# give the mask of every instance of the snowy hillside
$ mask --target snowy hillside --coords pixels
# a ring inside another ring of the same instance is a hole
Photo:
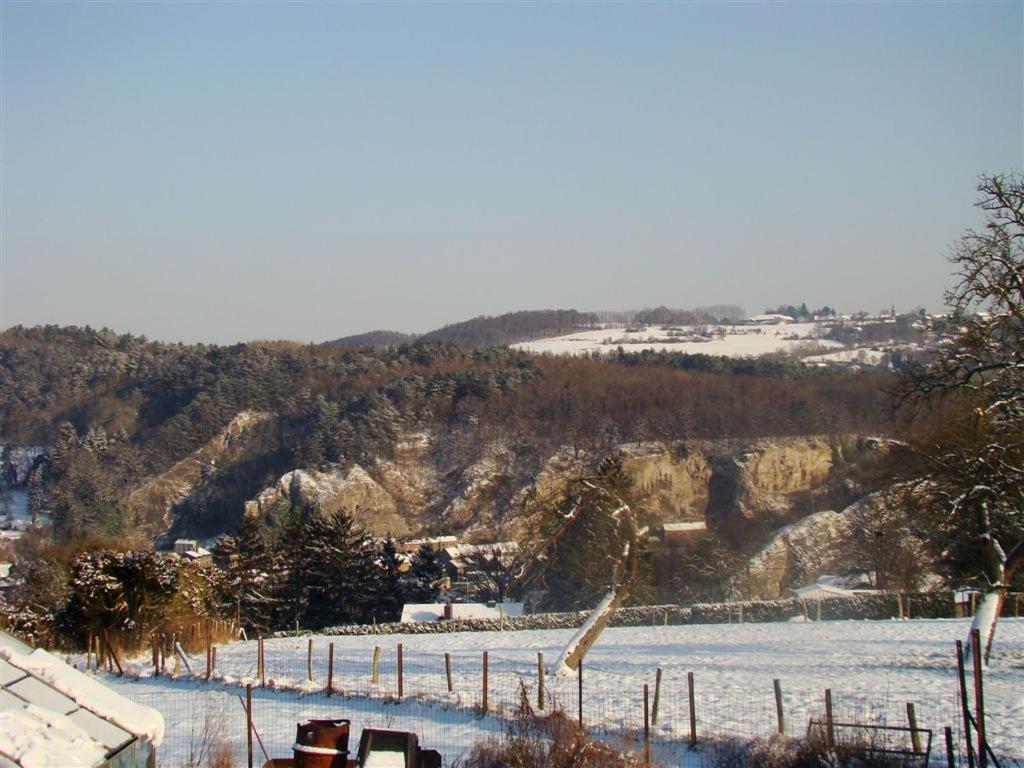
[[[818,346],[825,350],[843,348],[841,343],[821,338],[821,327],[814,323],[793,323],[784,325],[682,326],[665,329],[657,326],[645,326],[640,329],[632,329],[622,325],[611,325],[601,328],[557,337],[524,342],[512,346],[517,349],[541,353],[577,355],[613,351],[621,345],[628,351],[651,350],[736,357],[753,357],[778,352],[794,352]]]

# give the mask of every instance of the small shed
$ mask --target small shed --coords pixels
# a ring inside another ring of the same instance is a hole
[[[707,525],[705,519],[670,522],[663,523],[663,540],[668,547],[678,547],[690,545],[696,540],[707,533]]]
[[[64,768],[152,768],[156,765],[156,749],[164,735],[164,720],[158,711],[134,703],[42,649],[34,649],[0,631],[0,764],[5,768],[34,768],[38,766],[60,766]]]
[[[853,591],[826,584],[816,583],[804,587],[792,589],[793,596],[803,600],[820,600],[832,597],[845,596],[851,595]]]

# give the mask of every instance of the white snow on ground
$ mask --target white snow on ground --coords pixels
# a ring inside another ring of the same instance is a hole
[[[627,351],[654,350],[736,357],[754,357],[781,351],[793,351],[806,347],[809,343],[832,349],[842,348],[842,343],[818,338],[820,329],[815,323],[794,323],[777,326],[709,326],[707,336],[698,336],[696,327],[683,326],[667,331],[658,326],[648,326],[639,331],[629,332],[622,326],[600,328],[558,337],[517,343],[512,347],[532,352],[573,355],[615,351],[620,345]]]
[[[699,757],[684,749],[689,732],[686,673],[694,671],[699,737],[769,735],[776,727],[772,680],[781,679],[788,734],[803,734],[809,718],[822,716],[824,688],[832,689],[837,720],[905,725],[905,702],[915,702],[919,726],[934,729],[933,761],[943,761],[942,728],[948,725],[960,733],[954,642],[965,637],[971,620],[964,620],[864,621],[714,625],[606,629],[584,663],[584,717],[588,726],[603,726],[613,739],[635,734],[642,725],[642,685],[653,685],[656,666],[664,670],[659,719],[653,730],[659,764],[666,766],[699,765]],[[535,686],[538,650],[550,666],[574,630],[314,638],[314,683],[306,684],[307,637],[268,639],[265,643],[268,688],[255,690],[255,723],[271,756],[288,756],[298,721],[311,716],[352,718],[354,743],[365,724],[419,731],[422,746],[440,749],[448,762],[461,755],[475,739],[502,731],[501,720],[477,715],[472,708],[481,701],[481,652],[489,651],[490,709],[511,708],[518,699],[518,681]],[[221,730],[244,747],[244,716],[236,697],[243,682],[256,680],[256,642],[239,642],[218,648],[216,684],[158,679],[108,679],[118,692],[161,711],[168,723],[162,759],[173,766],[183,762],[194,739],[193,723],[211,710],[223,711],[230,722]],[[1024,619],[1001,619],[984,683],[989,738],[999,756],[1024,763]],[[548,676],[547,689],[572,715],[576,713],[576,679]],[[350,696],[323,696],[328,642],[335,645],[335,686]],[[384,703],[396,693],[395,648],[403,642],[405,702]],[[370,685],[370,669],[375,644],[383,648],[379,685]],[[452,655],[454,693],[447,693],[443,653]],[[149,675],[145,659],[132,664],[142,675]]]

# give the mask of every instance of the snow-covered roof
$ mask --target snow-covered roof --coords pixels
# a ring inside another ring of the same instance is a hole
[[[196,560],[207,557],[212,557],[212,553],[208,550],[202,547],[198,547],[181,553],[182,556],[192,560]]]
[[[42,649],[32,649],[9,635],[0,632],[0,760],[5,767],[65,766],[69,768],[96,768],[135,742],[142,747],[134,752],[134,764],[140,768],[145,765],[152,745],[159,745],[164,733],[164,721],[159,712],[132,702]]]
[[[793,322],[793,318],[789,315],[775,314],[762,314],[753,316],[749,319],[753,322],[758,323],[786,323]]]
[[[498,619],[503,616],[508,617],[522,616],[524,608],[523,603],[505,602],[492,605],[484,603],[455,603],[451,605],[453,619]],[[401,619],[402,623],[438,621],[444,618],[446,603],[432,603],[430,604],[406,604],[403,608]]]
[[[871,593],[879,591],[869,587],[871,579],[868,573],[853,573],[845,575],[821,575],[814,584],[792,589],[793,595],[799,598],[818,595],[845,595]]]
[[[462,544],[444,548],[441,552],[456,570],[462,571],[470,566],[474,557],[486,557],[495,558],[504,563],[509,562],[519,552],[519,546],[516,541],[487,544]]]
[[[433,549],[440,549],[458,544],[458,537],[451,535],[445,535],[443,536],[416,538],[402,541],[398,544],[402,549],[410,552],[414,552],[424,545],[431,547]]]

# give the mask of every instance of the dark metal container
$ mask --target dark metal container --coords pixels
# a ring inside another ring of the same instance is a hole
[[[348,768],[348,745],[350,730],[350,721],[346,719],[312,720],[297,725],[296,741],[293,747],[295,768]]]

